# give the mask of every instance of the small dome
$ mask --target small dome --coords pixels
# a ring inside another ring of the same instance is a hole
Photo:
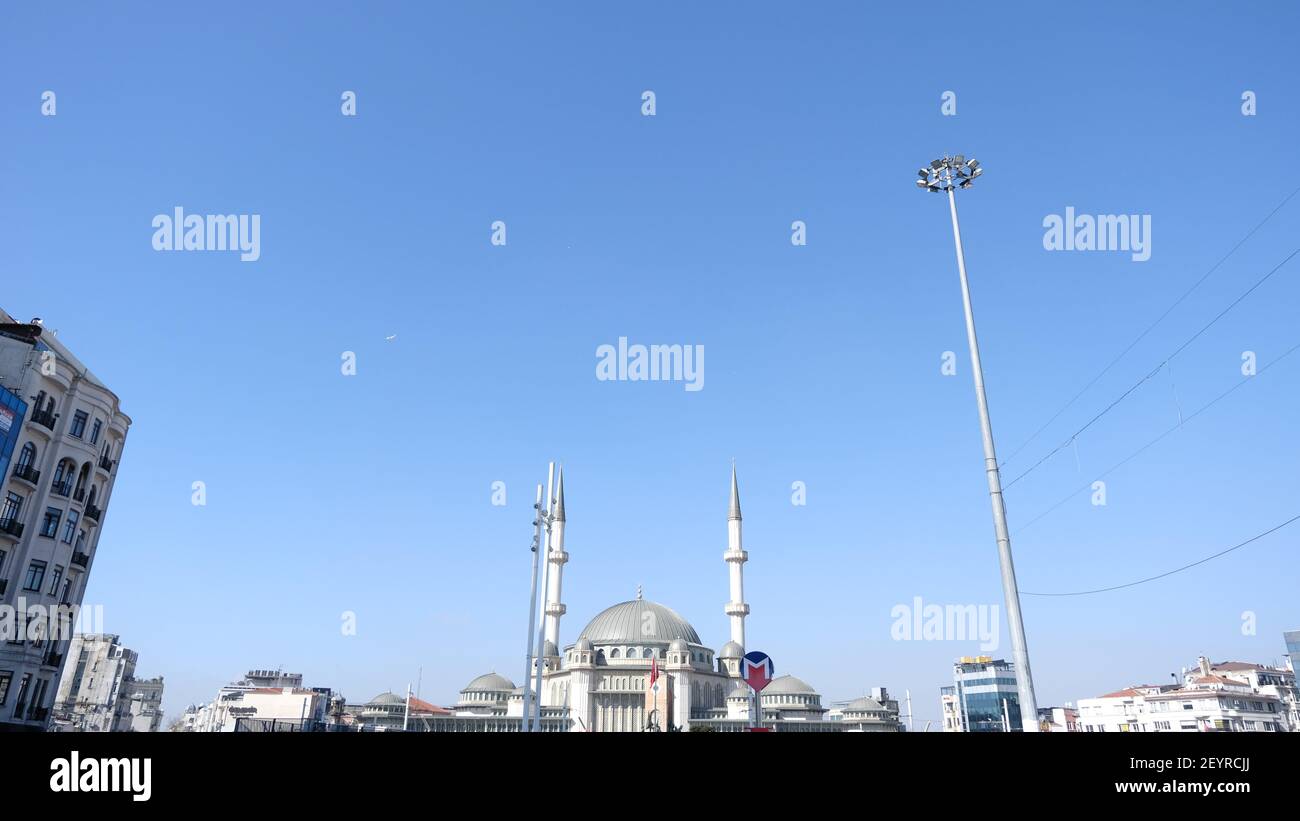
[[[875,712],[882,711],[886,709],[883,704],[874,698],[863,696],[851,702],[843,708],[844,713],[855,712]]]
[[[544,642],[543,646],[542,655],[545,657],[551,657],[558,656],[559,652],[554,642],[553,642],[548,639]]]
[[[789,694],[803,694],[816,695],[815,690],[807,683],[789,674],[774,679],[761,691],[763,696]]]
[[[670,643],[668,649],[669,652],[680,653],[685,653],[689,652],[689,648],[687,642],[680,638],[676,638]]]
[[[750,688],[744,682],[736,681],[731,686],[727,695],[727,699],[749,699],[751,694]]]
[[[744,656],[744,651],[740,644],[734,641],[728,641],[719,652],[718,657],[724,659],[729,659],[740,658]]]
[[[509,692],[515,689],[513,682],[493,672],[476,677],[460,692],[481,691],[488,691]]]
[[[580,651],[591,651],[593,648],[592,642],[586,636],[578,639],[574,647],[575,650]]]
[[[391,692],[385,692],[375,696],[366,706],[379,705],[402,705],[405,703],[403,698]]]

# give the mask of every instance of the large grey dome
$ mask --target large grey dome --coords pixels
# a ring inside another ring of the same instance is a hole
[[[368,702],[367,706],[380,705],[404,705],[405,702],[403,698],[391,692],[385,692],[378,695]]]
[[[493,672],[476,677],[460,692],[481,691],[498,691],[511,692],[516,688],[513,682]]]
[[[738,643],[734,641],[728,641],[719,652],[719,658],[725,659],[742,658],[744,655],[743,647]]]
[[[593,618],[580,635],[580,639],[588,639],[594,644],[664,642],[681,639],[690,644],[702,644],[694,628],[679,615],[668,607],[647,600],[637,599],[613,605]]]

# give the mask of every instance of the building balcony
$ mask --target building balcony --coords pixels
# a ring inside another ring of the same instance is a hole
[[[51,653],[46,659],[44,663],[46,665],[57,669],[61,667],[64,658],[62,653]]]
[[[5,535],[19,540],[23,534],[25,525],[15,519],[11,518],[9,519],[0,519],[0,535]]]
[[[72,497],[75,501],[80,502],[84,502],[85,496],[85,487],[75,489]]]
[[[58,415],[44,411],[35,411],[32,415],[30,421],[45,428],[52,432]]]
[[[89,559],[88,554],[78,551],[73,554],[71,561],[72,564],[86,569]]]
[[[115,462],[102,454],[98,463],[99,468],[107,472],[111,471]]]
[[[60,497],[67,498],[71,495],[72,488],[70,483],[58,484],[60,483],[53,483],[50,490],[51,494]]]
[[[30,485],[35,487],[39,481],[41,472],[35,469],[29,464],[19,464],[14,468],[13,477]]]
[[[41,707],[33,711],[32,720],[41,722],[45,722],[47,720],[49,713],[49,708]]]
[[[97,523],[100,521],[102,514],[102,509],[92,504],[85,507],[84,513],[85,517]]]

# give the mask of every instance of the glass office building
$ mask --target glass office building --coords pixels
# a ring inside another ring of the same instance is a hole
[[[1284,639],[1286,644],[1288,657],[1290,658],[1292,670],[1300,677],[1300,630],[1284,631]]]
[[[14,450],[18,440],[26,413],[27,405],[19,397],[3,387],[0,387],[0,484],[7,474]]]
[[[1014,663],[985,656],[961,658],[954,666],[954,685],[951,692],[956,698],[956,708],[960,716],[963,732],[991,732],[1018,731],[1022,729]]]

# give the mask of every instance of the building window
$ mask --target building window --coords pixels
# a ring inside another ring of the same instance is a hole
[[[5,500],[2,513],[0,511],[0,521],[8,522],[18,518],[24,501],[23,497],[13,492],[9,492]]]
[[[13,716],[18,719],[25,706],[24,702],[29,688],[31,677],[31,673],[23,674],[19,687],[16,699],[16,704]]]
[[[69,510],[64,529],[63,542],[67,544],[72,544],[75,535],[77,531],[77,526],[79,518],[79,514],[73,510]]]
[[[17,463],[17,467],[24,468],[29,468],[34,464],[37,453],[36,447],[33,443],[29,442],[22,447]]]
[[[27,591],[39,592],[44,579],[47,565],[42,561],[35,560],[30,564],[27,574],[24,587]]]
[[[12,672],[8,671],[0,671],[0,707],[6,703],[9,689],[12,679]]]
[[[97,444],[98,442],[102,427],[102,421],[96,417],[93,424],[90,442],[93,445]]]
[[[63,576],[64,568],[56,565],[52,579],[52,583],[49,592],[51,596],[57,594],[59,586]]]
[[[83,529],[79,531],[74,549],[75,552],[84,552],[83,550],[85,543],[86,535],[86,531]]]
[[[57,508],[49,507],[46,512],[42,523],[42,527],[40,535],[50,538],[55,538],[62,515],[62,510]]]
[[[75,437],[80,438],[84,437],[85,430],[88,419],[88,414],[83,411],[76,411],[70,429],[70,434]]]

